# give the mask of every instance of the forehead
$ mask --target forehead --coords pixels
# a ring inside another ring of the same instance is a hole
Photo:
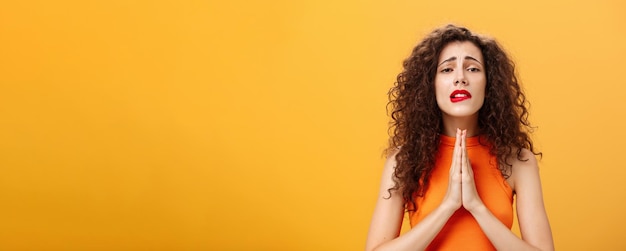
[[[454,41],[446,44],[441,52],[439,57],[438,62],[441,62],[452,57],[460,58],[464,58],[467,56],[473,57],[483,63],[483,58],[481,50],[475,45],[471,42],[467,41]]]

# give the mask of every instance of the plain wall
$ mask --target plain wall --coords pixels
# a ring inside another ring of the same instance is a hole
[[[378,190],[387,136],[386,95],[415,43],[434,28],[451,22],[497,38],[513,57],[531,105],[531,120],[538,128],[533,137],[544,157],[540,164],[545,200],[557,250],[625,250],[623,230],[626,220],[625,166],[624,161],[626,86],[624,63],[626,56],[626,5],[621,1],[474,1],[227,1],[4,1],[0,10],[0,250],[362,250]]]

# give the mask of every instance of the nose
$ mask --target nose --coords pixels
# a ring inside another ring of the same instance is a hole
[[[465,85],[469,84],[468,83],[467,79],[465,78],[465,74],[462,72],[461,72],[457,74],[455,79],[454,80],[454,85],[456,86],[460,84]]]

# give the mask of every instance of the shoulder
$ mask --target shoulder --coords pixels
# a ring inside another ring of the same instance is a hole
[[[398,148],[390,149],[387,152],[387,153],[385,165],[387,166],[387,164],[394,164],[395,166],[396,161],[396,157],[399,153],[401,149],[401,147],[396,147]]]
[[[387,186],[394,186],[396,182],[393,182],[393,175],[395,171],[397,164],[397,162],[396,157],[400,151],[400,148],[395,148],[397,149],[390,150],[388,154],[384,165],[383,174],[383,183],[385,183],[384,180],[387,179]]]
[[[539,174],[539,170],[537,158],[533,152],[523,147],[518,155],[515,150],[513,154],[509,159],[511,165],[510,175],[511,173],[510,179],[513,184],[512,188],[517,192],[520,185],[529,182],[538,182]]]
[[[516,153],[513,159],[512,157],[513,162],[512,163],[514,168],[516,167],[537,168],[537,159],[534,153],[528,149],[524,148],[522,148],[518,156]]]

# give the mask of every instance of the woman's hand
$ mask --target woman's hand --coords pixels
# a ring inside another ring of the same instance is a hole
[[[460,167],[461,179],[462,189],[461,187],[462,195],[462,206],[468,211],[472,211],[477,208],[481,207],[483,203],[478,194],[475,183],[473,171],[470,161],[468,157],[466,145],[466,130],[461,131],[460,154]],[[455,149],[460,146],[455,145]],[[457,131],[457,139],[459,135]]]
[[[478,194],[474,180],[474,175],[467,152],[466,143],[466,130],[457,129],[455,144],[450,171],[448,189],[442,203],[445,208],[455,211],[462,206],[468,211],[471,211],[483,205],[483,203]]]
[[[462,183],[462,155],[463,150],[461,146],[461,139],[462,133],[460,129],[457,129],[457,131],[451,166],[449,172],[449,182],[447,191],[442,203],[442,206],[450,210],[455,211],[460,208],[463,204]]]

